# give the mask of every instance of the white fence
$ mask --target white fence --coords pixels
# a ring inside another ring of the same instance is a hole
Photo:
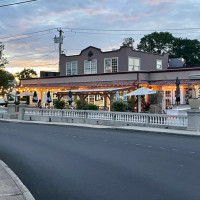
[[[7,113],[8,108],[3,106],[0,106],[0,113]]]
[[[188,123],[188,117],[185,115],[180,116],[161,114],[136,113],[122,112],[116,112],[98,111],[94,111],[74,110],[70,110],[64,109],[66,110],[50,109],[42,109],[30,108],[26,108],[25,111],[24,115],[35,116],[40,116],[59,117],[63,118],[67,117],[76,118],[93,119],[98,120],[109,120],[130,123],[153,125],[170,126],[183,127],[187,127]]]

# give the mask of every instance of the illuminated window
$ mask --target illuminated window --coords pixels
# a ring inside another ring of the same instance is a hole
[[[140,69],[140,58],[129,57],[128,60],[128,71],[139,71]]]
[[[104,72],[106,73],[117,72],[118,70],[118,58],[105,58],[104,61]]]

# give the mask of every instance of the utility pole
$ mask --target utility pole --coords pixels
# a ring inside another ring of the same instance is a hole
[[[60,42],[59,43],[59,55],[61,55],[62,51],[63,38],[62,33],[64,33],[61,28],[59,30],[58,28]]]
[[[61,65],[60,67],[61,63],[60,59],[61,61],[60,57],[61,58],[62,51],[63,37],[62,33],[63,34],[64,33],[61,28],[56,30],[59,32],[59,37],[56,37],[55,35],[54,39],[54,43],[58,43],[59,45],[59,73],[60,71]]]

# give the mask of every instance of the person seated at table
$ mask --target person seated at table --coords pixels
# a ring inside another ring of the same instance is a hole
[[[40,98],[37,104],[37,107],[40,108],[42,108],[41,100]]]

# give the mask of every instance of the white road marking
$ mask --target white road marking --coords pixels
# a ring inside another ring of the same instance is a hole
[[[164,150],[166,148],[162,147],[157,147]]]
[[[172,149],[172,151],[178,151],[178,149]]]
[[[134,145],[140,146],[142,144],[136,144]]]
[[[154,146],[147,146],[148,148],[152,148]]]
[[[197,152],[190,152],[191,154],[195,154]]]

